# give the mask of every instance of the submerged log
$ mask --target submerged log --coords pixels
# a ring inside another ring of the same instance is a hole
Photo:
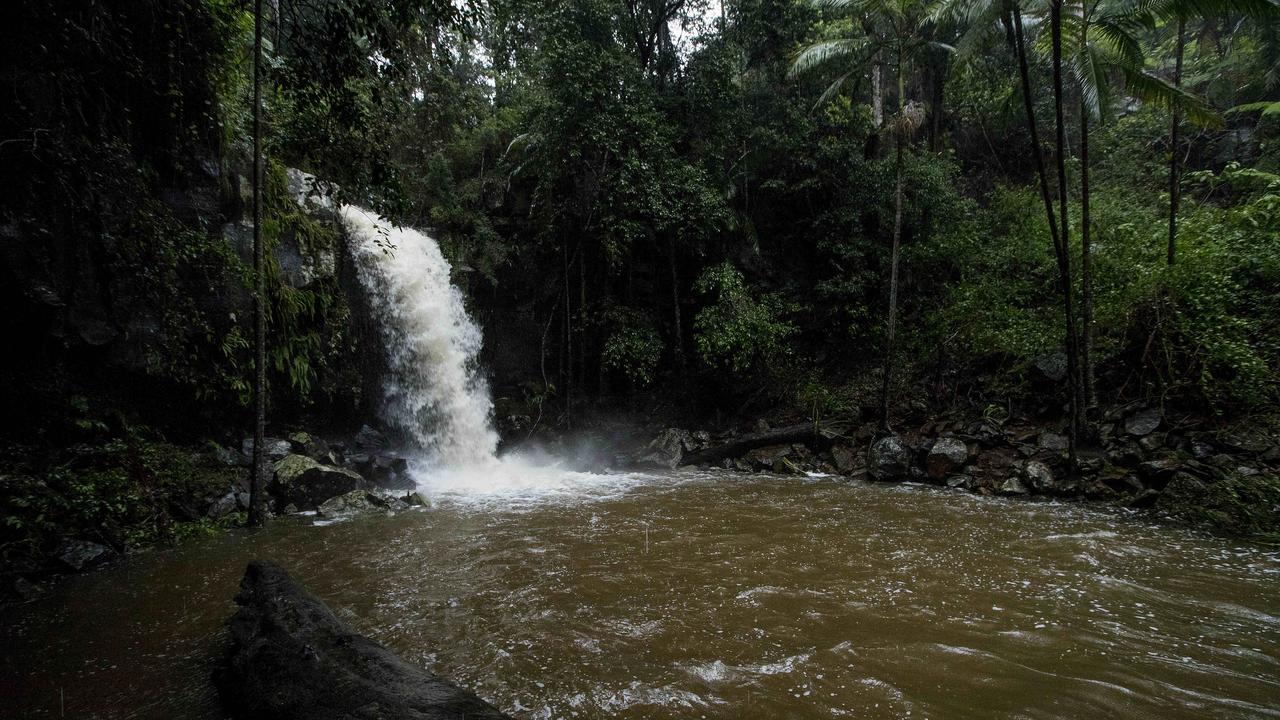
[[[812,423],[805,423],[761,432],[741,435],[723,444],[689,453],[683,456],[681,463],[687,465],[713,464],[725,458],[736,458],[755,448],[789,443],[819,441],[830,442],[830,435]]]
[[[214,676],[225,707],[238,719],[307,720],[348,720],[376,718],[386,720],[512,720],[474,694],[402,660],[381,645],[350,630],[318,599],[272,562],[250,562],[235,601],[241,606],[229,623],[233,646],[225,663]]]

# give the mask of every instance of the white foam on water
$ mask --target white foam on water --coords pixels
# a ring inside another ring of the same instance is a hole
[[[426,463],[411,463],[410,473],[421,491],[430,499],[465,504],[512,505],[557,501],[584,500],[600,500],[620,496],[638,485],[660,480],[670,484],[671,479],[637,472],[584,472],[571,469],[558,462],[549,462],[541,458],[533,460],[516,452],[475,463],[451,466]]]

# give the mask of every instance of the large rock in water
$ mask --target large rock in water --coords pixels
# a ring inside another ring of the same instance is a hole
[[[357,473],[347,469],[322,464],[304,455],[289,454],[274,465],[274,482],[271,493],[284,504],[293,504],[302,509],[315,508],[329,499],[361,488],[365,480]]]
[[[256,560],[249,565],[235,601],[241,606],[229,623],[232,645],[226,663],[215,672],[215,681],[225,706],[238,720],[463,720],[512,720],[474,694],[402,660],[381,645],[348,629],[325,605],[274,564]]]
[[[926,470],[931,478],[941,481],[954,471],[963,466],[968,461],[968,446],[961,440],[954,437],[941,437],[936,440],[931,447],[926,458]]]
[[[641,464],[670,469],[674,469],[683,463],[686,445],[690,435],[687,430],[675,428],[668,428],[659,434],[648,446],[645,453],[640,459]]]
[[[875,480],[894,480],[903,478],[909,473],[911,465],[912,455],[911,451],[902,438],[896,435],[889,435],[879,440],[871,446],[868,456],[868,472]]]

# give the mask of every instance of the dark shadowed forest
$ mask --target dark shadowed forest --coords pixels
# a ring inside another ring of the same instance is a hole
[[[903,481],[1036,508],[1039,500],[1274,545],[1280,532],[1280,5],[1268,0],[63,0],[8,4],[0,14],[0,335],[0,553],[5,601],[39,598],[53,578],[142,551],[317,511],[325,518],[438,507],[440,468],[477,468],[532,451],[586,472],[721,473],[878,487]]]

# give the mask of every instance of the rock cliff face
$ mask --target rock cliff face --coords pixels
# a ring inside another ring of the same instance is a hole
[[[185,187],[155,189],[142,183],[103,191],[99,213],[68,219],[53,213],[0,224],[0,299],[6,300],[0,331],[23,350],[0,362],[0,399],[11,405],[45,408],[43,415],[0,430],[20,440],[27,430],[59,423],[68,410],[48,397],[84,396],[149,424],[175,429],[185,422],[198,426],[241,413],[239,396],[246,391],[250,368],[252,251],[251,187],[242,172],[209,161]],[[367,388],[363,346],[371,336],[359,314],[363,305],[343,249],[343,229],[335,211],[334,188],[299,170],[274,167],[266,185],[270,221],[263,229],[268,248],[269,370],[275,419],[304,410],[311,415],[334,408],[350,414]],[[115,172],[131,174],[123,164]]]
[[[409,720],[511,720],[508,716],[470,692],[402,660],[381,645],[348,629],[322,602],[270,562],[254,561],[248,567],[236,600],[241,607],[229,622],[233,646],[225,663],[214,676],[226,708],[237,719],[306,720],[402,719]]]

